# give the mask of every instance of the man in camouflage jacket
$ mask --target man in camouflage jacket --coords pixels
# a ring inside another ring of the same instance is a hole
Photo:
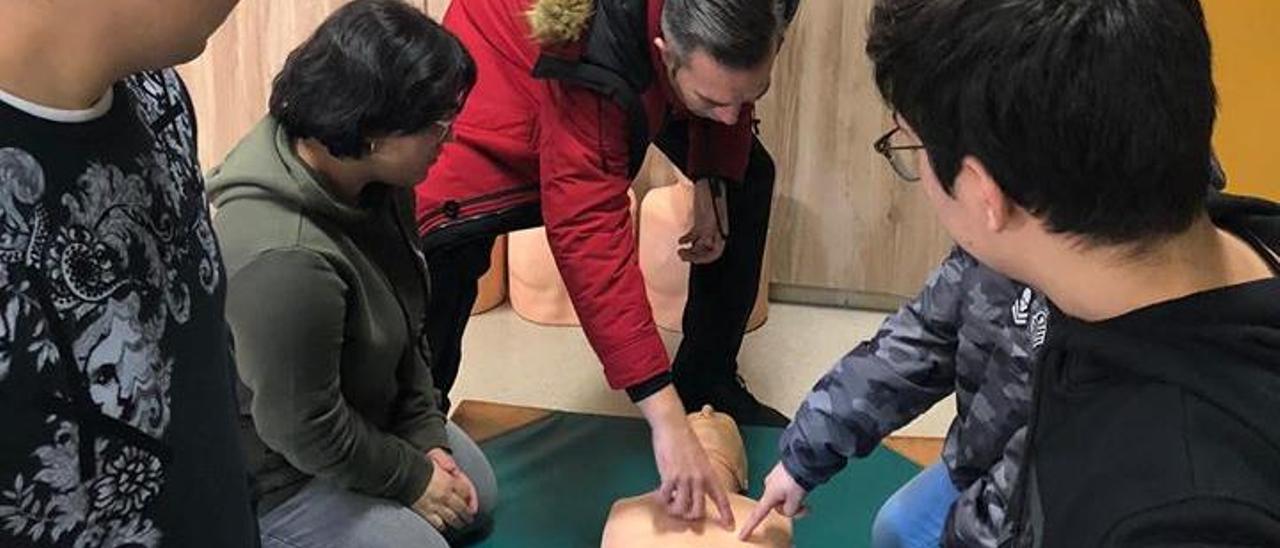
[[[957,247],[933,274],[920,294],[885,321],[875,338],[858,345],[817,382],[781,439],[781,461],[772,476],[788,474],[802,496],[828,480],[845,466],[849,458],[866,456],[887,436],[954,391],[958,410],[946,439],[941,462],[920,475],[891,498],[880,511],[873,530],[874,546],[914,545],[920,541],[968,546],[995,546],[1004,521],[1005,507],[1017,479],[1031,394],[1030,369],[1036,349],[1044,340],[1050,304],[1038,293],[985,267]],[[925,480],[943,485],[920,489]],[[760,506],[767,512],[771,500]]]

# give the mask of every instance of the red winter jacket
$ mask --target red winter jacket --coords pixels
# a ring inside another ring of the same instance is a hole
[[[659,133],[665,120],[689,117],[674,97],[653,38],[660,36],[659,21],[663,1],[596,0],[578,42],[544,47],[535,42],[525,14],[533,3],[558,0],[455,0],[445,15],[444,26],[458,36],[477,62],[478,80],[454,126],[456,135],[417,190],[417,218],[425,246],[434,247],[487,231],[515,229],[545,221],[551,248],[588,339],[601,360],[611,388],[629,388],[667,372],[670,363],[652,317],[638,261],[627,192],[648,143]],[[692,178],[715,176],[741,182],[751,146],[751,105],[747,106],[734,127],[699,118],[690,119],[688,163],[684,171]]]

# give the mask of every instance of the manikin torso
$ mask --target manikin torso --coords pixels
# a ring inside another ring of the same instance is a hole
[[[580,324],[573,307],[566,287],[554,260],[544,226],[510,233],[508,243],[509,297],[515,313],[524,319],[538,324],[558,326],[575,326]],[[629,191],[633,224],[635,219],[636,201],[634,192]]]
[[[694,187],[691,181],[672,168],[666,175],[672,179],[645,192],[639,215],[639,260],[646,284],[646,288],[656,323],[664,329],[676,332],[682,331],[683,314],[688,295],[690,265],[678,257],[679,239],[693,229]],[[752,331],[765,323],[768,313],[769,268],[767,250],[757,297],[748,321],[747,331]]]
[[[737,539],[737,532],[724,529],[716,521],[719,516],[714,504],[708,497],[706,508],[710,516],[705,520],[693,522],[670,516],[650,493],[616,501],[607,519],[602,539],[602,548],[644,548],[658,546],[666,548],[707,548],[757,546],[780,548],[792,546],[792,521],[772,511],[745,543]],[[728,493],[736,524],[743,524],[757,505],[756,501],[736,493],[745,489],[747,464],[744,445],[733,418],[707,408],[689,415],[689,422],[710,460],[717,479]]]
[[[477,298],[473,306],[472,314],[480,314],[491,310],[504,302],[507,297],[507,235],[502,235],[496,238],[490,260],[490,269],[478,280]]]
[[[646,193],[640,208],[639,262],[645,279],[647,295],[653,310],[655,322],[662,328],[677,332],[681,330],[683,313],[687,298],[690,265],[677,256],[678,240],[692,228],[692,216],[694,197],[693,186],[684,179],[669,185],[653,188]]]

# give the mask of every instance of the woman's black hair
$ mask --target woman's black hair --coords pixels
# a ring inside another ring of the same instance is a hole
[[[400,0],[355,0],[336,11],[301,45],[291,53],[274,82],[268,109],[292,139],[314,138],[324,144],[335,157],[361,158],[369,151],[368,139],[388,135],[417,133],[436,122],[455,116],[476,80],[475,62],[456,37],[416,8]]]

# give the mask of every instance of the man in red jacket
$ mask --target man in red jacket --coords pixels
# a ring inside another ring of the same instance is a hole
[[[478,82],[453,126],[457,134],[418,190],[417,216],[434,288],[427,323],[437,385],[446,395],[456,376],[462,334],[496,235],[545,223],[553,253],[589,341],[602,362],[610,387],[625,390],[650,422],[665,497],[674,512],[701,518],[703,492],[716,493],[705,457],[684,420],[684,412],[709,403],[745,424],[786,425],[786,417],[755,400],[738,379],[736,358],[758,285],[774,179],[774,163],[752,132],[753,102],[768,91],[772,64],[798,0],[473,0],[453,2],[443,23],[462,40],[478,63]],[[626,192],[651,142],[696,182],[694,229],[683,239],[682,257],[693,264],[681,348],[671,363],[655,326],[638,263]]]

